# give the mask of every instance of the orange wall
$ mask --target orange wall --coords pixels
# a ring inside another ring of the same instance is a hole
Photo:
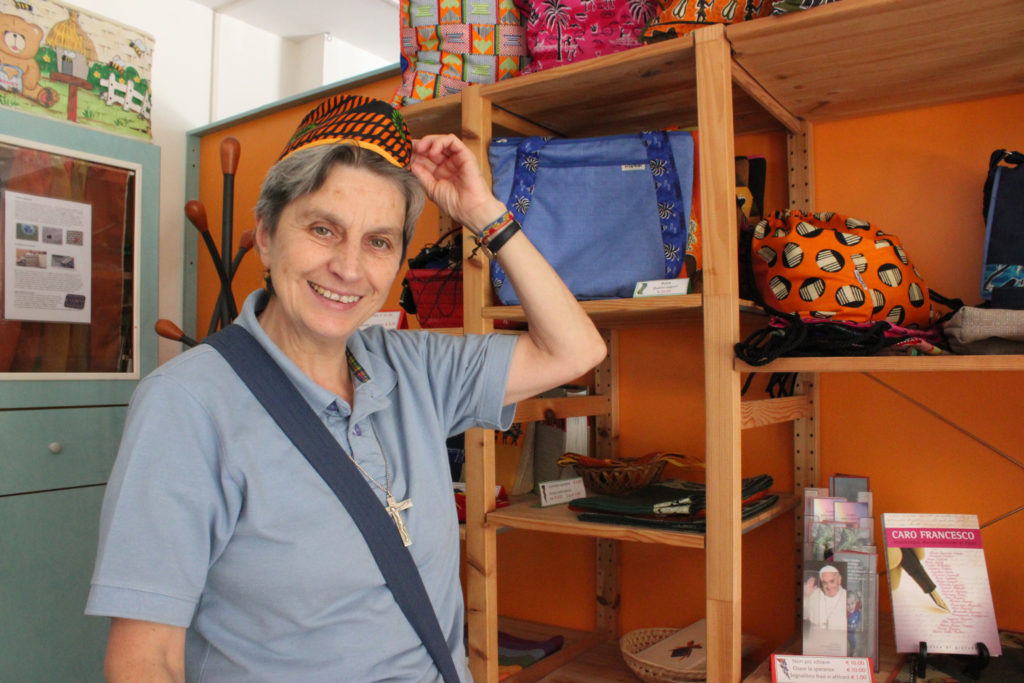
[[[835,471],[870,475],[878,512],[956,512],[977,514],[983,523],[1019,506],[1024,473],[994,451],[1022,460],[1017,419],[1024,395],[1019,373],[985,374],[964,373],[867,375],[857,373],[822,375],[820,485]],[[929,285],[947,295],[975,302],[982,247],[981,194],[989,152],[1000,147],[1024,149],[1024,136],[1018,123],[1024,95],[819,125],[814,130],[817,207],[868,219],[899,236]],[[699,328],[688,321],[621,332],[619,452],[634,455],[657,449],[703,454],[703,373]],[[499,596],[501,613],[579,628],[593,626],[594,545],[587,539],[521,532],[499,534]],[[661,626],[683,626],[704,615],[704,553],[636,543],[623,543],[620,630]],[[744,631],[763,636],[769,648],[790,637],[795,609],[792,518],[787,515],[746,536],[743,548]],[[218,145],[223,136],[233,135],[243,143],[236,199],[236,235],[250,224],[258,183],[309,104],[206,137],[201,153],[202,194],[214,233],[219,236],[220,188]],[[1020,589],[1024,559],[1024,514],[987,527],[983,533],[1000,627],[1024,630],[1024,593]],[[771,472],[780,490],[792,490],[791,440],[785,427],[767,427],[744,433],[744,475]],[[769,162],[766,209],[785,207],[785,138],[778,134],[737,139],[736,154],[765,154]],[[214,273],[204,255],[200,257],[198,316],[203,333],[216,291]],[[235,288],[240,297],[260,283],[259,259],[249,256]],[[435,235],[436,212],[427,211],[410,254]],[[397,79],[355,91],[389,98]],[[499,472],[514,473],[514,465],[499,463]]]
[[[935,512],[976,514],[983,525],[1021,505],[1024,472],[1001,454],[1023,461],[1019,408],[1024,402],[1024,378],[1020,372],[997,373],[942,373],[838,374],[823,376],[821,473],[844,472],[869,475],[880,512]],[[1024,94],[816,126],[814,134],[817,205],[867,219],[900,236],[908,254],[932,289],[977,305],[983,246],[982,191],[990,153],[997,148],[1024,149],[1024,130],[1020,125]],[[1024,630],[1024,593],[1019,586],[1024,575],[1024,513],[985,527],[982,533],[999,626]]]

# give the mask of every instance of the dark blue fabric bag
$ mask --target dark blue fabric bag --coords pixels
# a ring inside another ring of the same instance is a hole
[[[981,295],[984,300],[991,300],[993,307],[1024,308],[1024,155],[1020,152],[1001,149],[992,152],[984,190],[983,214],[986,220],[986,228]]]
[[[694,147],[691,133],[683,131],[660,131],[595,138],[568,139],[539,137],[493,139],[489,149],[494,195],[504,200],[526,234],[579,300],[630,297],[637,281],[678,277],[684,261],[692,201]],[[499,265],[491,261],[492,286],[499,301],[509,306],[519,302]]]

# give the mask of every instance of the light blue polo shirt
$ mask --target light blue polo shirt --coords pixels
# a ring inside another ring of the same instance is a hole
[[[87,614],[132,618],[186,627],[186,678],[190,681],[300,681],[304,682],[441,681],[438,671],[391,595],[362,536],[334,494],[280,430],[218,352],[202,344],[163,365],[141,381],[135,393],[102,510],[99,549],[87,608]],[[353,407],[305,376],[268,338],[255,319],[267,296],[259,290],[248,297],[238,320],[269,351],[342,446],[377,481],[384,484],[386,456],[391,490],[397,500],[412,499],[413,507],[403,513],[412,541],[411,549],[463,680],[470,681],[463,647],[463,602],[459,577],[459,537],[445,439],[472,426],[507,429],[515,407],[502,405],[515,336],[499,335],[461,337],[373,328],[354,333],[347,345],[370,379],[355,385]]]

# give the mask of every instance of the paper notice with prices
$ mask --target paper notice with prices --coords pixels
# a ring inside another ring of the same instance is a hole
[[[869,683],[875,680],[869,658],[792,655],[771,655],[772,683]]]

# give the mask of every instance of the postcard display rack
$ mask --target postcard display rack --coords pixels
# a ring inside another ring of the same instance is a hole
[[[567,509],[539,509],[527,503],[495,509],[494,438],[484,429],[467,433],[466,594],[470,665],[475,681],[498,681],[496,529],[504,527],[593,537],[597,544],[597,631],[517,675],[515,681],[538,680],[586,650],[616,638],[617,550],[620,541],[650,542],[703,550],[707,567],[708,681],[740,681],[741,577],[740,566],[742,534],[795,508],[804,487],[817,485],[817,373],[847,371],[907,371],[1024,370],[1024,358],[1008,356],[938,357],[784,358],[760,369],[735,360],[733,346],[740,338],[735,219],[734,135],[784,130],[787,135],[790,207],[813,209],[812,122],[876,114],[1019,92],[1024,82],[1024,68],[1018,62],[1024,36],[1003,31],[1009,17],[1024,18],[1019,0],[980,0],[967,6],[957,0],[850,0],[809,11],[728,26],[712,26],[680,38],[493,84],[471,87],[460,95],[410,106],[405,111],[413,135],[455,131],[469,144],[486,170],[489,140],[504,135],[596,136],[673,126],[698,126],[703,239],[703,293],[644,299],[585,302],[584,307],[606,335],[611,355],[596,371],[595,394],[578,399],[536,399],[521,403],[516,421],[540,420],[551,410],[559,417],[594,415],[598,421],[598,454],[610,454],[617,428],[616,330],[644,322],[703,317],[708,524],[705,536],[579,522]],[[763,518],[741,521],[739,494],[742,430],[780,422],[793,422],[795,490]],[[465,265],[465,332],[490,332],[496,319],[524,320],[521,308],[492,305],[486,264],[479,255]],[[741,376],[753,372],[799,372],[798,396],[740,402]],[[799,544],[802,521],[796,511]]]

